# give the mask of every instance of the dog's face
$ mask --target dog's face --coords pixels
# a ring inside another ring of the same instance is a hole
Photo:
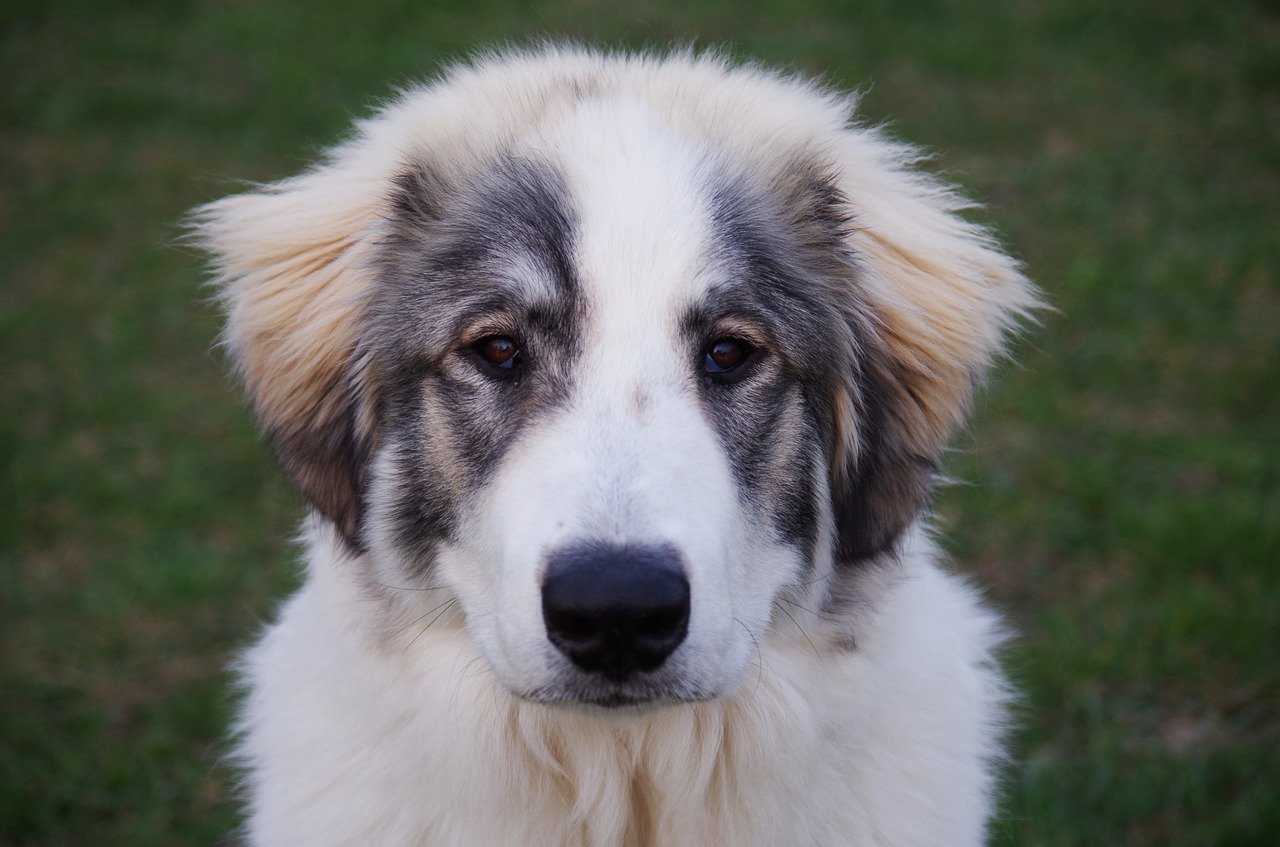
[[[604,114],[582,114],[448,184],[410,171],[401,181],[364,338],[385,390],[380,444],[372,462],[365,539],[387,582],[429,572],[456,592],[477,642],[509,688],[525,697],[609,702],[715,696],[738,679],[783,587],[798,582],[825,547],[832,426],[828,370],[848,367],[850,334],[841,314],[816,297],[799,241],[777,198],[726,163],[689,154],[690,145],[664,133],[644,110],[623,106]]]
[[[518,697],[609,706],[717,697],[736,688],[782,599],[828,604],[840,574],[888,552],[927,496],[933,459],[994,345],[1006,313],[974,298],[983,287],[1020,286],[1016,272],[974,232],[943,216],[933,240],[965,255],[941,257],[866,235],[860,211],[848,198],[849,165],[816,144],[758,155],[708,140],[636,98],[586,99],[464,160],[430,152],[402,157],[384,177],[364,185],[370,214],[332,213],[349,230],[298,250],[239,247],[253,218],[263,224],[289,184],[253,206],[213,205],[203,221],[228,282],[232,341],[268,430],[303,492],[343,532],[371,587],[395,603],[412,602],[400,588],[431,588],[459,601],[468,630],[500,681]],[[312,204],[334,195],[321,172],[311,175]],[[918,291],[919,277],[933,277],[932,291]]]

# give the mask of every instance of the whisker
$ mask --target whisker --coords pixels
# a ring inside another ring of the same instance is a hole
[[[817,657],[821,658],[821,655],[817,649],[816,646],[807,633],[785,607],[778,605],[775,601],[774,606],[782,611],[802,633]]]
[[[374,579],[372,583],[381,587],[393,590],[408,591],[436,591],[448,588],[448,586],[434,586],[430,587],[410,586],[400,586],[383,583]]]
[[[810,586],[819,582],[833,578],[836,574],[834,569],[805,582],[795,583],[795,587],[802,588]]]
[[[839,624],[843,622],[842,620],[810,609],[790,599],[780,597],[776,600],[787,603],[792,606],[807,612],[822,621],[835,624]]]
[[[454,683],[450,699],[450,709],[456,708],[457,701],[463,681],[469,678],[467,671],[470,667],[483,658],[481,655],[477,655],[467,662],[454,676]],[[479,673],[492,673],[492,669],[486,665],[482,665],[479,670]]]
[[[764,659],[757,638],[748,626],[738,618],[734,617],[735,622],[742,626],[752,640],[757,656],[757,679],[753,691],[753,695],[757,692],[762,680]]]
[[[454,603],[456,603],[456,599],[451,599],[445,603],[439,612],[414,637],[405,647],[403,651],[407,652],[410,647],[445,614]]]
[[[470,667],[483,658],[483,656],[475,656],[465,664],[459,672],[459,680],[469,678],[467,671]],[[482,672],[489,672],[489,668],[481,666],[480,671]]]
[[[407,630],[450,603],[455,601],[451,599],[443,602],[400,628],[391,636],[393,640]]]

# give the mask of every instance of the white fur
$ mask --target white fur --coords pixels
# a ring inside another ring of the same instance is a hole
[[[584,327],[584,349],[574,373],[575,388],[564,409],[520,433],[494,479],[469,514],[456,542],[440,545],[437,580],[455,592],[467,614],[468,628],[501,680],[513,692],[528,693],[556,683],[566,662],[546,638],[539,592],[547,552],[584,538],[643,544],[669,544],[681,552],[692,591],[692,616],[688,638],[664,667],[678,672],[684,685],[708,696],[728,691],[740,680],[753,648],[751,632],[765,631],[778,589],[802,570],[794,549],[777,542],[743,510],[728,463],[688,377],[689,361],[680,336],[679,317],[705,288],[711,212],[702,201],[700,147],[668,128],[650,106],[626,98],[588,102],[545,126],[527,145],[563,169],[580,224],[574,265],[591,310]],[[371,552],[375,560],[392,560],[396,542],[377,530]],[[383,476],[372,484],[375,504],[391,499],[380,495]],[[643,414],[631,398],[644,395]]]
[[[981,843],[991,803],[1006,689],[992,657],[1002,638],[999,624],[968,585],[938,568],[934,546],[916,530],[895,573],[866,575],[875,610],[858,625],[856,650],[829,654],[800,638],[776,633],[760,643],[760,654],[739,694],[722,700],[619,715],[516,701],[492,678],[458,615],[387,644],[368,624],[377,611],[354,577],[356,570],[327,528],[312,525],[307,534],[307,581],[242,665],[250,692],[244,712],[241,755],[254,774],[250,824],[253,843],[268,845],[784,845],[969,845]]]
[[[712,164],[774,176],[799,154],[829,159],[853,221],[847,236],[877,344],[894,360],[903,389],[894,414],[914,455],[935,454],[965,410],[973,380],[1000,348],[1004,331],[1036,302],[1029,284],[984,232],[955,215],[965,204],[941,184],[910,169],[916,153],[848,120],[854,102],[807,82],[694,55],[613,57],[573,48],[486,58],[395,100],[309,173],[202,209],[196,223],[214,254],[230,317],[227,337],[263,423],[286,438],[328,426],[358,381],[358,305],[370,285],[392,180],[415,157],[460,174],[513,147],[556,164],[581,222],[573,261],[591,306],[572,398],[514,443],[420,583],[413,583],[385,511],[398,477],[393,444],[381,444],[372,459],[365,555],[355,558],[326,520],[314,515],[305,532],[307,580],[242,663],[246,698],[238,753],[249,777],[249,839],[258,845],[948,845],[981,844],[990,812],[1008,690],[993,660],[1002,629],[969,586],[940,568],[936,549],[918,524],[907,532],[900,559],[864,564],[843,588],[833,627],[822,606],[836,567],[828,531],[819,539],[812,570],[740,501],[729,464],[690,387],[677,318],[714,279],[704,181]],[[705,702],[612,710],[521,700],[566,668],[546,637],[538,593],[546,551],[583,537],[675,545],[685,562],[693,598],[689,635],[665,667]],[[852,407],[839,407],[835,450],[855,453]],[[774,601],[784,594],[800,602],[784,611]],[[364,408],[358,435],[375,429]],[[530,267],[527,290],[546,285]]]

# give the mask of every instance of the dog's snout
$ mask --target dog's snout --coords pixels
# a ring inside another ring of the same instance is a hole
[[[572,546],[550,556],[542,589],[542,606],[547,633],[551,642],[579,668],[620,682],[635,673],[656,670],[686,637],[690,610],[690,589],[677,552],[669,546],[591,545]]]

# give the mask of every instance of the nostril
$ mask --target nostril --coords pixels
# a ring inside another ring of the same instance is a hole
[[[561,550],[549,557],[542,591],[543,611],[548,638],[557,649],[580,668],[620,680],[637,671],[650,671],[658,668],[683,641],[687,633],[690,610],[690,590],[678,554],[669,546],[584,544]]]
[[[641,633],[654,637],[662,637],[670,634],[687,625],[688,609],[687,602],[647,612],[637,622],[637,628]]]
[[[588,640],[597,636],[599,632],[600,621],[589,614],[582,614],[570,609],[552,605],[547,616],[548,626],[553,628],[562,639],[580,641]]]

